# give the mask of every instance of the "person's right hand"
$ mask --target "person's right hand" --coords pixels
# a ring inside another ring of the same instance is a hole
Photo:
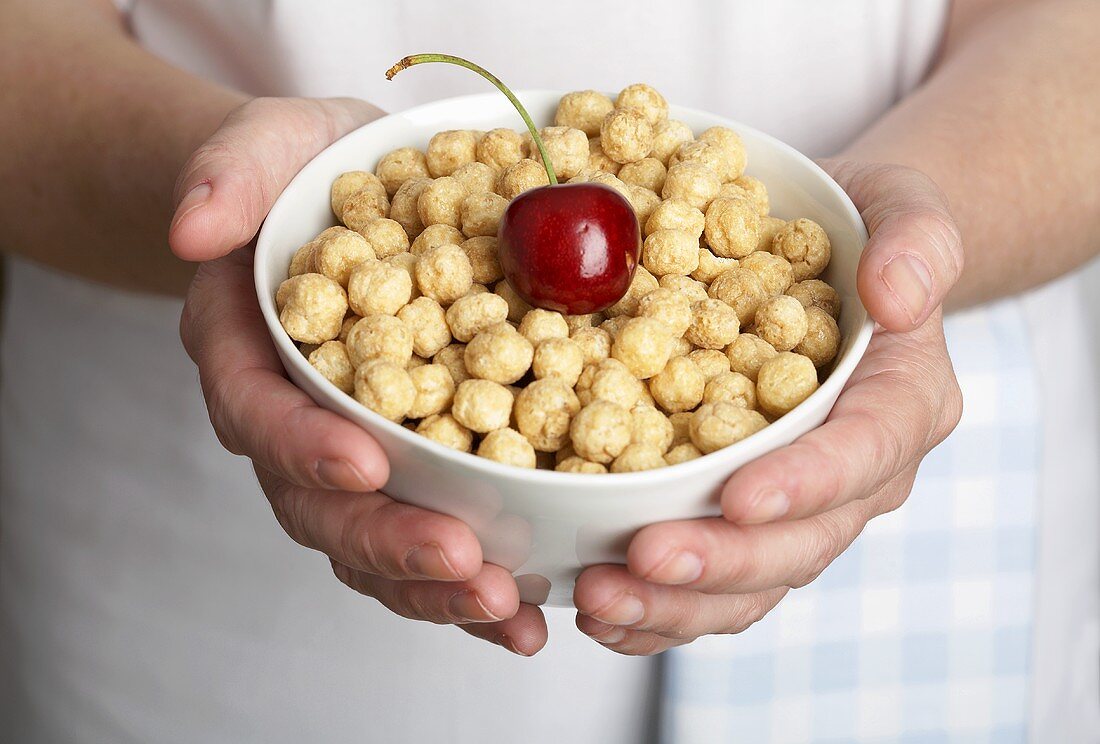
[[[520,604],[515,581],[506,569],[483,562],[481,547],[472,530],[458,519],[393,501],[380,492],[389,474],[387,459],[377,442],[357,425],[320,407],[287,379],[260,313],[252,277],[252,239],[277,196],[305,163],[337,138],[382,114],[377,108],[355,99],[254,99],[234,110],[212,137],[191,156],[177,181],[176,210],[169,232],[169,245],[179,258],[201,262],[189,291],[181,320],[181,338],[197,367],[212,423],[221,443],[232,453],[249,457],[280,524],[297,543],[326,553],[339,580],[404,617],[458,625],[468,632],[522,655],[535,654],[546,642],[545,620],[538,608]]]

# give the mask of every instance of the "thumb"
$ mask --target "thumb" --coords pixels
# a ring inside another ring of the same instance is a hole
[[[959,278],[964,263],[961,237],[944,195],[931,179],[916,170],[902,166],[829,161],[824,165],[848,193],[864,218],[870,237],[858,266],[857,285],[862,300],[873,318],[887,330],[905,332],[920,326],[942,302]]]
[[[256,98],[242,105],[229,114],[221,126],[186,162],[177,181],[175,192],[175,213],[170,226],[168,240],[172,250],[181,260],[204,261],[225,255],[251,241],[275,200],[295,174],[315,155],[348,132],[382,115],[376,107],[356,99],[300,99]]]

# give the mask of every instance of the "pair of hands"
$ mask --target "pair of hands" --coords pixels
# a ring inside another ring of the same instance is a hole
[[[859,207],[872,236],[859,265],[858,285],[862,300],[880,326],[824,426],[736,471],[721,492],[722,517],[651,525],[630,542],[627,566],[605,565],[587,568],[576,584],[577,627],[603,645],[623,654],[655,654],[707,634],[740,632],[761,618],[792,588],[808,584],[849,546],[870,519],[900,506],[908,495],[922,457],[954,428],[961,414],[961,396],[945,347],[939,306],[963,266],[960,239],[942,194],[930,180],[909,168],[834,160],[823,164]],[[177,185],[177,209],[168,235],[172,250],[183,259],[200,262],[180,320],[183,343],[197,365],[214,429],[227,450],[250,458],[279,523],[295,541],[328,555],[337,579],[407,618],[455,624],[466,632],[528,657],[541,649],[548,637],[540,608],[520,603],[514,579],[505,569],[485,562],[473,530],[457,519],[396,502],[381,493],[389,468],[380,446],[360,427],[317,406],[287,379],[262,320],[253,287],[251,241],[276,197],[299,169],[321,149],[353,129],[381,115],[377,108],[353,99],[255,99],[236,109],[185,165]]]

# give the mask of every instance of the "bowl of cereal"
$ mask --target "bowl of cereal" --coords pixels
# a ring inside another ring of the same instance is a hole
[[[504,279],[496,253],[496,227],[510,199],[548,181],[510,103],[495,93],[437,101],[377,120],[340,139],[307,164],[277,199],[258,237],[254,275],[261,309],[288,376],[320,405],[361,425],[379,441],[392,463],[387,495],[465,520],[479,535],[486,559],[515,573],[524,602],[571,607],[573,582],[584,565],[623,561],[630,535],[649,523],[717,515],[719,488],[735,469],[822,424],[870,341],[872,324],[856,293],[856,267],[867,237],[860,215],[843,190],[812,161],[774,138],[719,116],[666,103],[647,86],[629,86],[618,98],[592,92],[527,91],[519,94],[536,124],[581,130],[586,154],[570,152],[582,138],[550,130],[548,148],[562,180],[597,182],[619,191],[635,211],[643,238],[641,259],[625,296],[601,313],[572,317],[527,305]],[[626,109],[636,121],[616,128]]]

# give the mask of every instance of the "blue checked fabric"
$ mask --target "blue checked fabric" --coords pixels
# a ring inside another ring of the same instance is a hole
[[[768,617],[741,635],[708,637],[666,654],[660,737],[665,744],[793,744],[805,742],[1009,743],[1025,741],[1027,735],[1040,430],[1035,370],[1019,304],[1009,301],[950,317],[946,324],[949,349],[964,393],[965,409],[960,427],[925,459],[911,497],[899,510],[872,521],[854,544],[811,585],[791,592]]]

